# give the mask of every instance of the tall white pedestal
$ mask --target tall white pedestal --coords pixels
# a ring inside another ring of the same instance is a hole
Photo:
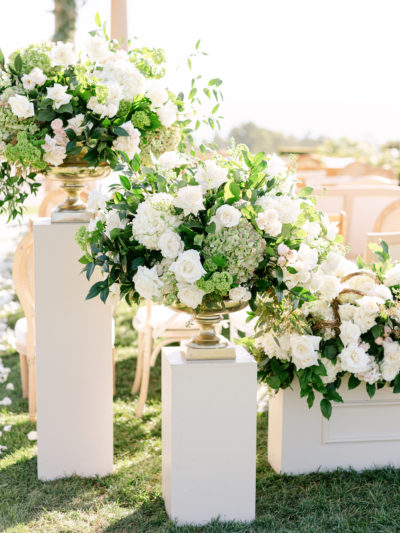
[[[180,525],[187,524],[202,525],[217,517],[224,521],[252,521],[255,517],[256,449],[257,384],[256,363],[243,347],[237,347],[237,360],[213,361],[185,361],[178,348],[164,348],[162,356],[162,456],[163,494],[168,515]]]
[[[91,284],[81,272],[82,266],[78,261],[82,253],[74,240],[74,235],[81,223],[66,223],[50,224],[50,219],[39,219],[34,226],[35,284],[37,401],[38,458],[38,476],[42,481],[75,475],[86,477],[111,474],[113,467],[113,426],[112,413],[113,391],[112,346],[112,313],[110,305],[105,305],[98,299],[86,301],[85,297]]]
[[[314,406],[309,410],[306,400],[300,397],[300,388],[297,380],[292,383],[292,388],[281,391],[269,401],[268,454],[268,460],[275,471],[279,473],[298,474],[313,472],[319,470],[323,471],[350,467],[357,470],[370,469],[392,465],[400,468],[400,394],[394,394],[391,389],[385,387],[377,392],[371,400],[368,396],[363,385],[349,391],[345,379],[339,392],[344,400],[343,404],[332,402],[332,414],[329,421],[322,416],[319,405],[321,396],[317,393]]]

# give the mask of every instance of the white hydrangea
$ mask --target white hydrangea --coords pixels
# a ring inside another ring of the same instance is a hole
[[[299,215],[301,211],[301,206],[302,200],[288,196],[283,195],[281,196],[270,195],[266,195],[261,197],[256,201],[256,205],[260,205],[264,211],[268,209],[274,209],[278,213],[280,222],[293,224],[296,222]]]
[[[276,358],[282,360],[288,360],[290,356],[290,334],[280,335],[278,339],[279,345],[277,343],[274,338],[274,334],[272,332],[268,332],[256,337],[255,341],[255,345],[263,349],[267,356]]]
[[[140,140],[140,131],[134,127],[131,121],[128,121],[120,126],[128,132],[128,136],[118,136],[113,142],[113,146],[116,150],[121,151],[126,153],[129,159],[132,159],[136,154],[140,152],[139,146]]]
[[[162,234],[166,232],[169,229],[173,229],[179,225],[180,219],[172,214],[168,211],[168,204],[163,207],[161,200],[157,206],[159,209],[152,205],[151,200],[147,200],[139,205],[136,214],[132,222],[132,232],[134,237],[147,248],[151,250],[155,250],[159,249],[159,240]]]
[[[111,83],[117,83],[121,90],[121,98],[125,100],[132,101],[137,96],[144,93],[145,87],[145,78],[129,60],[123,57],[112,54],[110,57],[110,61],[106,62],[101,70],[96,71],[96,76],[108,84]]]
[[[86,43],[86,50],[88,55],[91,60],[97,63],[102,64],[106,63],[109,58],[110,58],[111,54],[110,50],[109,50],[107,41],[103,38],[96,35],[89,37]]]
[[[271,208],[272,209],[267,209],[259,213],[256,218],[257,227],[269,235],[273,237],[277,236],[281,233],[282,229],[282,223],[279,219],[279,215],[277,211]]]

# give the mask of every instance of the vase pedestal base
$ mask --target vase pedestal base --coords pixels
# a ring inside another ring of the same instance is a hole
[[[188,341],[190,342],[182,342],[181,351],[186,360],[234,360],[236,359],[236,347],[228,342],[224,342],[214,347],[199,346],[195,343]]]
[[[84,224],[89,222],[93,215],[89,211],[81,210],[54,210],[51,214],[51,223],[82,223]]]

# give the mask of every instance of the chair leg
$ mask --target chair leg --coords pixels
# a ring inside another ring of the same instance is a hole
[[[138,351],[136,369],[135,376],[131,391],[131,394],[135,394],[139,391],[141,383],[142,375],[143,350],[144,338],[144,333],[139,331],[138,344]]]
[[[36,419],[36,363],[35,358],[29,358],[28,362],[29,376],[29,418],[33,423]]]
[[[24,353],[19,353],[20,363],[21,380],[22,390],[22,397],[24,398],[28,398],[29,385],[28,376],[28,366],[27,357]]]
[[[144,406],[145,406],[148,394],[149,381],[150,377],[150,361],[152,345],[152,333],[151,329],[145,332],[144,337],[144,347],[142,359],[142,375],[140,391],[138,406],[136,412],[136,417],[141,417],[143,413]]]
[[[112,354],[113,372],[113,394],[115,397],[116,393],[116,383],[115,366],[115,346],[113,346],[112,350]]]

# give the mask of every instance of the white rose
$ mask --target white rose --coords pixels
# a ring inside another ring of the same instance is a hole
[[[395,286],[396,285],[400,285],[400,263],[398,263],[386,272],[385,280],[384,282],[387,287]]]
[[[204,291],[200,289],[194,284],[179,283],[177,284],[178,292],[178,297],[181,303],[185,305],[190,308],[195,309],[202,303],[203,296],[206,295]]]
[[[290,337],[290,343],[292,359],[297,369],[303,369],[318,364],[318,360],[319,354],[318,350],[321,339],[321,337],[309,335],[292,334]]]
[[[23,118],[23,119],[35,116],[34,115],[34,107],[33,103],[29,101],[27,97],[20,95],[16,95],[9,98],[8,103],[10,104],[13,114],[19,118]]]
[[[184,245],[182,240],[180,236],[176,232],[172,230],[168,230],[159,237],[158,246],[162,253],[163,257],[173,259],[177,257],[183,250]]]
[[[381,367],[383,379],[388,382],[392,381],[396,377],[399,372],[399,366],[395,364],[385,363],[383,363]]]
[[[392,342],[386,341],[383,342],[384,353],[384,357],[383,362],[385,363],[396,364],[400,366],[400,346],[398,342],[396,341]]]
[[[105,233],[108,238],[111,238],[111,232],[112,230],[117,228],[122,229],[124,229],[126,225],[126,220],[121,221],[120,218],[119,214],[117,210],[111,210],[107,213],[105,222],[106,224],[106,228]]]
[[[162,283],[158,276],[157,271],[156,265],[150,269],[144,266],[139,266],[137,272],[132,279],[136,290],[142,298],[148,299],[152,299],[158,297],[162,286]]]
[[[241,217],[241,211],[232,206],[228,205],[223,205],[216,210],[216,215],[212,217],[210,221],[216,223],[216,231],[220,231],[224,227],[232,227],[236,226],[239,222]]]
[[[84,126],[82,126],[84,119],[85,118],[83,114],[79,114],[74,117],[68,120],[67,125],[67,129],[71,129],[73,131],[79,136],[83,132],[84,128]]]
[[[91,60],[100,64],[104,64],[110,57],[111,53],[109,50],[107,41],[103,38],[99,36],[91,36],[86,43],[86,50],[88,55]]]
[[[343,256],[335,252],[331,251],[330,251],[327,256],[325,260],[321,265],[320,267],[321,269],[325,274],[332,275],[336,274],[336,272],[343,258]]]
[[[106,205],[106,202],[108,198],[107,195],[104,195],[101,190],[97,189],[93,189],[89,194],[88,202],[87,207],[94,212],[95,212],[99,210],[104,210]]]
[[[200,279],[206,272],[203,267],[201,263],[200,256],[199,252],[195,250],[187,250],[182,253],[174,263],[170,266],[170,270],[174,273],[177,281],[184,283],[193,283]]]
[[[282,223],[280,222],[278,212],[274,209],[267,209],[257,215],[256,222],[258,227],[263,231],[273,237],[277,236],[281,233],[282,227]]]
[[[333,241],[335,239],[338,232],[338,223],[336,222],[331,222],[333,223],[329,223],[326,228],[326,237],[329,241]]]
[[[167,169],[172,169],[180,167],[186,163],[185,159],[182,155],[175,151],[164,152],[158,159],[157,162],[162,168]]]
[[[317,222],[310,222],[308,219],[304,225],[303,224],[303,229],[306,231],[307,235],[306,239],[310,241],[317,239],[321,232],[321,227],[319,223]]]
[[[43,157],[44,161],[53,166],[57,166],[61,165],[66,157],[66,150],[65,146],[55,146],[53,149],[46,152],[45,153]]]
[[[203,202],[203,198],[201,186],[194,186],[188,185],[183,187],[178,190],[177,196],[174,200],[174,206],[183,209],[185,217],[186,216],[192,213],[192,214],[197,215],[199,211],[205,209]]]
[[[357,325],[350,321],[343,321],[340,326],[340,338],[343,343],[345,347],[351,344],[357,344],[361,334],[360,328]]]
[[[336,364],[333,364],[329,359],[323,358],[322,361],[325,368],[327,372],[327,376],[321,376],[321,381],[325,384],[333,383],[336,379],[338,373],[342,371],[342,368],[341,363],[339,357],[337,360]]]
[[[288,246],[286,244],[282,243],[280,243],[277,249],[278,253],[280,256],[284,256],[288,255],[288,254],[290,250]]]
[[[195,179],[200,186],[201,186],[203,190],[211,189],[215,189],[219,188],[222,184],[228,181],[228,170],[219,166],[214,160],[207,160],[204,165],[204,167],[202,166],[198,169],[195,175]]]
[[[361,331],[361,333],[365,333],[375,325],[375,323],[376,315],[372,314],[367,314],[360,308],[356,308],[355,312],[354,313],[353,320],[359,327]]]
[[[355,312],[357,309],[354,305],[347,303],[345,304],[341,304],[338,309],[339,315],[342,322],[345,321],[353,320]]]
[[[231,301],[236,302],[243,302],[247,301],[251,299],[251,293],[247,288],[242,286],[240,286],[230,289],[229,293],[229,297]]]
[[[73,44],[68,42],[64,43],[59,40],[53,48],[50,53],[50,55],[52,66],[61,66],[66,67],[75,63],[76,57],[75,59],[75,54],[73,50]]]
[[[38,85],[40,86],[44,84],[48,77],[43,73],[41,69],[37,67],[34,67],[29,74],[24,74],[21,79],[24,89],[28,91],[34,89]]]
[[[359,298],[356,303],[361,308],[363,313],[371,315],[377,315],[379,312],[379,305],[383,303],[383,301],[379,298],[371,296],[365,296],[360,298]]]
[[[286,174],[287,170],[287,168],[283,160],[275,154],[272,154],[269,158],[267,162],[266,173],[270,176],[276,176]]]
[[[53,100],[53,108],[56,109],[60,108],[63,105],[69,103],[72,98],[72,95],[66,93],[68,87],[57,83],[52,87],[47,87],[47,98]]]
[[[332,300],[338,296],[342,289],[340,281],[337,277],[328,275],[322,277],[322,281],[318,288],[318,290],[323,298],[327,300]]]
[[[361,347],[354,343],[345,347],[339,355],[341,362],[343,370],[352,373],[359,373],[367,371],[369,366],[369,358],[366,352]]]
[[[371,296],[376,296],[374,297],[380,298],[384,301],[389,300],[393,300],[393,296],[391,291],[387,286],[383,285],[377,285],[370,293]]]
[[[382,376],[379,367],[375,360],[374,356],[369,356],[369,365],[367,371],[355,374],[357,378],[367,383],[372,384],[376,382],[383,377]]]
[[[177,119],[177,108],[174,103],[169,101],[164,105],[156,110],[158,116],[162,125],[165,127],[170,127]]]

